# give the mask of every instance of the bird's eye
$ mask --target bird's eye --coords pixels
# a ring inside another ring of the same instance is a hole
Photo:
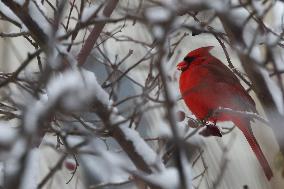
[[[190,63],[195,60],[195,57],[190,57],[188,56],[184,58],[184,61],[188,63]]]

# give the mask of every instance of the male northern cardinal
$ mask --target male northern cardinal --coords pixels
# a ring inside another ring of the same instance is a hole
[[[211,46],[199,48],[187,54],[183,61],[178,64],[177,67],[181,72],[179,83],[180,91],[187,106],[196,117],[201,120],[211,121],[215,123],[218,121],[232,121],[243,133],[261,165],[268,180],[270,180],[273,175],[272,171],[261,149],[252,132],[250,125],[251,119],[241,114],[236,114],[227,112],[223,112],[213,113],[222,108],[228,108],[232,110],[250,112],[256,112],[255,103],[240,83],[238,79],[230,69],[225,66],[222,62],[208,52],[214,47]]]

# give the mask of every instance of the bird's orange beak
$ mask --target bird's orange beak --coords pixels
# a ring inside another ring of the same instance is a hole
[[[181,71],[182,71],[187,67],[187,63],[184,61],[181,62],[177,64],[177,69]]]

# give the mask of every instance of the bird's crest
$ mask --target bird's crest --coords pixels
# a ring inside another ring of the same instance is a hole
[[[210,50],[215,47],[213,46],[205,46],[207,47],[202,47],[194,50],[188,53],[186,57],[198,57],[205,56],[210,54]]]

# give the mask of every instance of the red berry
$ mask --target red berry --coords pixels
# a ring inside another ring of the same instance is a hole
[[[185,117],[185,113],[182,111],[178,111],[177,114],[177,121],[180,122],[184,121]]]
[[[69,159],[65,160],[64,164],[65,168],[66,168],[71,171],[74,171],[76,168],[76,162],[72,159]]]

